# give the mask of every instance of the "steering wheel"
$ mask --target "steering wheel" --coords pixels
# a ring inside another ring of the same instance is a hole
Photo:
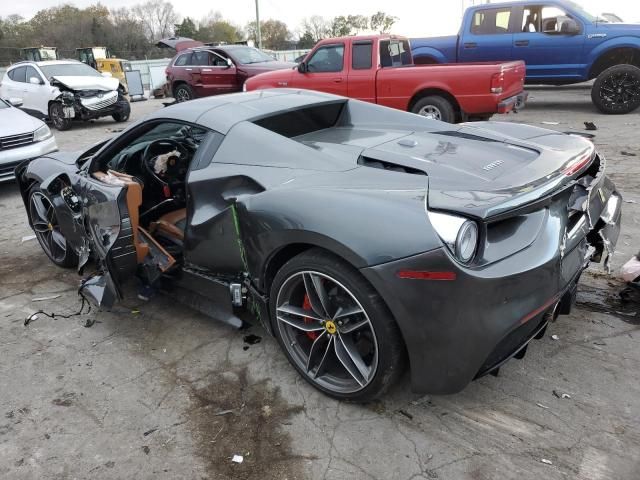
[[[180,161],[189,157],[189,151],[183,144],[171,139],[161,139],[150,142],[144,150],[142,156],[142,163],[144,168],[151,177],[154,180],[164,187],[168,185],[167,181],[159,176],[155,171],[151,161],[156,156],[163,153],[167,153],[173,149],[177,150],[180,155]]]

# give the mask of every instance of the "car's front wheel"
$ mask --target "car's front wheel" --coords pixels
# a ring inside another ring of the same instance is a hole
[[[35,183],[30,189],[28,199],[28,214],[37,239],[45,253],[54,264],[63,267],[74,267],[78,265],[78,257],[69,244],[61,231],[53,204],[49,197],[41,189],[39,183]]]
[[[594,105],[602,112],[608,114],[625,114],[633,111],[640,107],[640,69],[632,65],[623,64],[614,66],[607,69],[598,76],[593,85],[591,94]]]
[[[282,267],[275,276],[270,293],[270,305],[275,335],[291,363],[309,383],[330,396],[340,399],[358,401],[370,401],[384,392],[404,370],[405,350],[398,327],[381,297],[358,271],[342,260],[320,249],[312,249],[293,258]]]
[[[63,104],[57,101],[53,102],[49,105],[49,118],[51,122],[56,129],[62,131],[71,129],[73,118],[66,118],[64,114],[64,109]]]
[[[114,113],[111,117],[117,122],[124,122],[128,120],[130,116],[131,108],[129,102],[123,97],[121,97],[118,102],[120,110]]]

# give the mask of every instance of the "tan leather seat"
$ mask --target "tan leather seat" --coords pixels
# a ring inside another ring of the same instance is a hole
[[[164,236],[178,240],[181,242],[184,240],[184,233],[186,226],[186,217],[187,215],[186,208],[182,208],[168,213],[160,217],[157,221],[150,224],[150,233],[159,233]]]

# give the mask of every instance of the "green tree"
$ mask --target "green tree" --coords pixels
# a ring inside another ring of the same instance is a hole
[[[198,29],[194,21],[189,17],[185,17],[180,24],[175,25],[175,32],[176,36],[180,36],[190,38],[195,38],[198,33]]]
[[[269,19],[260,23],[263,48],[271,50],[283,49],[287,47],[287,41],[291,38],[291,34],[287,26],[284,22],[277,20]],[[254,41],[256,45],[258,45],[256,27],[256,21],[249,23],[246,28],[247,38]]]
[[[307,49],[311,48],[317,43],[315,39],[313,37],[312,33],[308,31],[307,31],[301,35],[298,41],[297,45],[299,49]]]

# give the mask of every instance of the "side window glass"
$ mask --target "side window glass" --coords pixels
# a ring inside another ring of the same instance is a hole
[[[542,25],[542,33],[553,34],[563,32],[563,25],[570,17],[562,10],[557,7],[550,6],[546,6],[541,9]]]
[[[511,8],[498,8],[494,9],[488,9],[475,12],[472,20],[471,33],[479,35],[486,34],[504,34],[509,33],[509,25],[511,14]]]
[[[27,66],[26,68],[26,72],[25,79],[26,77],[26,82],[30,82],[30,78],[34,77],[38,79],[40,81],[42,81],[41,77],[35,69],[31,66]]]
[[[525,7],[523,11],[523,17],[522,32],[529,33],[541,32],[541,26],[540,7]]]
[[[226,59],[222,58],[221,56],[214,53],[210,54],[211,65],[218,67],[224,67],[228,66]]]
[[[352,69],[370,69],[372,66],[372,49],[373,45],[371,41],[366,43],[357,43],[353,44],[352,51]]]
[[[19,67],[13,70],[12,71],[10,77],[13,80],[17,82],[25,82],[26,80],[26,67],[22,66],[24,67]]]
[[[193,53],[191,63],[192,65],[203,66],[209,65],[209,52],[205,51],[199,51]]]
[[[344,45],[327,45],[329,46],[324,46],[318,49],[307,63],[309,72],[340,72],[343,68]]]
[[[189,60],[191,56],[191,54],[183,54],[177,58],[174,64],[174,66],[184,66],[189,64]]]

